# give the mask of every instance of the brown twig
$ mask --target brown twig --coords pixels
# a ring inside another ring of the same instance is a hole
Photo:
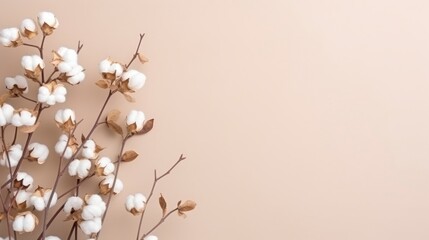
[[[157,173],[155,169],[154,172],[154,179],[150,193],[146,201],[145,206],[147,206],[149,202],[153,195],[157,182],[166,176],[182,161],[186,159],[187,158],[182,155],[184,154],[181,154],[179,158],[171,168],[163,174],[161,176],[157,177]],[[146,210],[144,210],[140,218],[138,230],[136,239],[139,240],[141,229],[142,224],[143,220]]]
[[[125,65],[125,69],[129,69],[128,68],[132,63],[138,56],[140,47],[143,39],[145,35],[145,33],[141,34],[139,34],[140,38],[135,52],[133,55],[133,56],[129,63]]]
[[[143,234],[142,238],[139,240],[144,240],[144,238],[150,234],[164,222],[171,214],[177,211],[178,211],[178,207],[176,207],[176,208],[167,213],[166,215],[162,217],[158,223],[147,232],[148,233]]]

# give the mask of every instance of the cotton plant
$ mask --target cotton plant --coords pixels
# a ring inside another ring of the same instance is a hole
[[[135,108],[122,117],[119,109],[108,109],[113,96],[122,95],[128,103],[136,102],[133,95],[144,87],[146,80],[146,75],[133,65],[137,58],[142,64],[148,61],[139,51],[144,35],[140,34],[137,49],[128,62],[124,63],[110,57],[101,57],[97,68],[101,79],[93,83],[108,94],[97,113],[97,117],[90,128],[85,130],[80,127],[79,109],[67,108],[67,99],[76,87],[82,87],[86,76],[86,69],[79,63],[79,54],[83,46],[79,41],[76,49],[69,46],[61,46],[49,50],[44,44],[60,25],[56,15],[51,12],[45,11],[38,14],[35,19],[24,18],[19,25],[0,29],[0,44],[9,48],[25,47],[37,49],[38,54],[23,54],[19,63],[21,71],[12,76],[4,76],[4,93],[0,95],[0,132],[1,136],[0,168],[7,173],[1,182],[0,195],[0,224],[4,224],[5,232],[0,232],[0,240],[8,240],[17,239],[22,234],[34,239],[57,240],[64,239],[68,236],[52,235],[51,222],[56,221],[69,228],[75,239],[83,235],[87,239],[99,239],[110,206],[114,197],[122,201],[124,210],[137,217],[138,226],[136,239],[145,240],[159,240],[153,233],[173,212],[183,217],[197,205],[192,200],[180,201],[173,207],[168,208],[166,199],[161,194],[158,200],[162,215],[146,232],[142,232],[142,224],[146,209],[154,195],[157,183],[171,172],[185,158],[183,154],[164,174],[155,173],[149,194],[139,192],[120,197],[126,186],[125,182],[118,178],[120,166],[138,159],[139,155],[136,151],[128,148],[127,143],[150,132],[155,120],[146,118],[145,112]],[[93,133],[103,129],[111,132],[114,136],[110,142],[114,149],[121,149],[110,156],[103,153],[105,146],[101,147]],[[46,162],[58,165],[57,171],[47,173],[52,180],[50,185],[41,186],[36,176]],[[48,123],[40,121],[42,115],[48,115],[54,123],[54,130],[47,134],[43,132],[39,133],[40,126]],[[36,135],[51,136],[55,143],[50,145],[33,139]],[[78,190],[82,185],[95,185],[93,193],[82,193]],[[54,113],[50,108],[54,106],[58,109]],[[64,189],[65,185],[73,187]],[[39,44],[33,42],[39,40]]]

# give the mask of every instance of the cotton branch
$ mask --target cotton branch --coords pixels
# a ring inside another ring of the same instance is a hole
[[[155,188],[158,182],[159,181],[166,176],[182,161],[186,159],[187,158],[182,155],[184,154],[181,154],[179,158],[171,168],[163,174],[161,176],[157,177],[157,173],[155,169],[154,172],[154,179],[150,193],[146,201],[146,207],[150,200],[153,195]],[[144,210],[141,215],[136,239],[139,240],[140,233],[143,220],[145,214],[145,210]]]

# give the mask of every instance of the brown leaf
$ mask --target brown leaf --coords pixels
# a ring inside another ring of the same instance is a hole
[[[162,197],[162,193],[159,198],[159,203],[163,213],[162,217],[163,215],[163,218],[166,214],[167,210],[167,204],[163,196]]]
[[[180,212],[185,212],[193,210],[196,206],[196,203],[194,201],[190,200],[186,200],[186,201],[178,206],[179,213]]]
[[[135,100],[132,96],[125,93],[122,93],[127,101],[130,102],[135,102]]]
[[[138,53],[138,57],[139,61],[143,64],[149,61],[149,59],[145,57],[142,53]]]
[[[121,161],[128,162],[135,160],[138,156],[138,155],[135,151],[131,150],[128,150],[130,151],[126,151],[123,155],[122,154]]]
[[[123,134],[123,130],[117,123],[113,122],[107,122],[107,126],[111,129],[113,130],[117,133],[122,136]]]
[[[108,122],[115,122],[119,119],[120,113],[120,111],[116,109],[113,109],[115,110],[111,110],[108,114],[106,119],[107,121]]]
[[[5,218],[5,214],[2,212],[0,212],[0,222]]]
[[[109,88],[110,84],[109,81],[108,81],[104,79],[100,80],[98,80],[95,84],[99,87],[103,89],[105,89]]]
[[[140,131],[136,134],[142,135],[147,133],[152,130],[154,123],[154,119],[149,119],[151,120],[146,121],[141,131]]]
[[[37,123],[31,126],[22,126],[18,128],[22,133],[31,133],[35,131],[38,127],[40,124],[40,122],[37,122]]]

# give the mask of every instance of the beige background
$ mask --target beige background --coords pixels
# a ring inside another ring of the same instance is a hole
[[[132,142],[130,148],[140,149],[140,161],[125,165],[120,175],[126,184],[125,192],[116,197],[101,239],[134,239],[137,220],[123,210],[122,203],[128,193],[139,191],[148,193],[154,168],[164,170],[183,152],[189,159],[159,186],[157,193],[162,192],[172,206],[179,199],[195,199],[199,207],[185,220],[175,217],[167,221],[156,233],[162,239],[212,240],[225,239],[351,240],[374,239],[429,239],[429,111],[429,30],[429,1],[352,0],[272,0],[268,1],[248,0],[220,1],[197,0],[175,1],[84,1],[75,1],[5,1],[0,10],[1,27],[16,26],[24,17],[34,17],[41,9],[55,12],[61,23],[60,28],[47,42],[48,49],[55,49],[62,45],[74,47],[80,39],[85,44],[80,61],[86,69],[87,79],[78,90],[70,91],[68,106],[75,107],[86,128],[95,117],[94,110],[100,106],[103,92],[94,87],[93,82],[98,79],[97,63],[108,56],[125,63],[133,51],[140,31],[147,33],[141,50],[151,59],[149,63],[140,68],[149,77],[146,86],[137,94],[138,104],[124,106],[125,100],[118,96],[110,107],[123,107],[124,113],[133,108],[143,109],[147,116],[156,118],[156,127],[150,135]],[[28,49],[1,49],[0,78],[20,73],[19,59]],[[57,137],[58,131],[45,126],[45,133],[39,133],[38,138]],[[152,224],[159,216],[157,206],[152,206],[147,224]],[[100,133],[99,140],[102,145],[108,145],[111,136]],[[52,233],[63,234],[69,229],[54,228]],[[40,169],[47,172],[54,167],[54,158],[51,164]],[[40,182],[48,185],[50,181],[40,178]],[[88,99],[89,103],[82,105],[82,99]]]

